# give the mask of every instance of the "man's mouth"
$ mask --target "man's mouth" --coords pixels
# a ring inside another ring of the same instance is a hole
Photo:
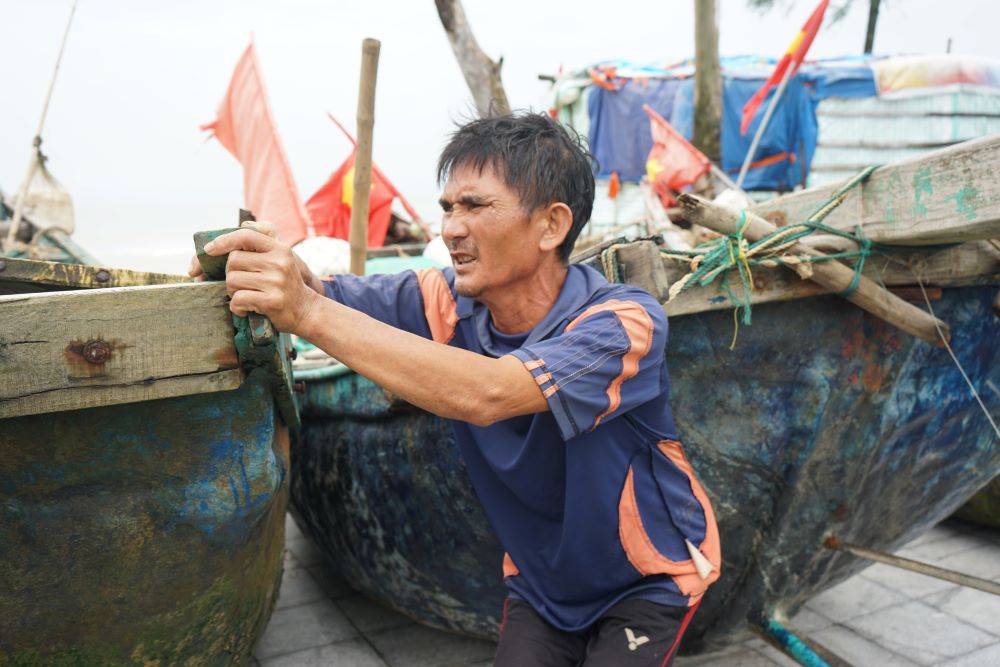
[[[452,261],[455,266],[460,266],[468,264],[476,260],[477,257],[473,255],[462,253],[451,253],[451,257]]]

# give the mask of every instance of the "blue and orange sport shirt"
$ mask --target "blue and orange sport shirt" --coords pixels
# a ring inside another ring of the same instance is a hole
[[[511,335],[496,331],[486,306],[455,293],[451,268],[364,277],[340,276],[324,285],[328,296],[388,324],[442,343],[493,357],[513,354],[535,378],[551,411],[518,417],[481,427],[453,420],[455,435],[474,488],[504,548],[503,574],[511,595],[526,601],[549,623],[565,631],[580,631],[595,622],[609,607],[626,598],[640,598],[675,606],[694,605],[720,573],[720,543],[712,507],[684,454],[668,404],[668,377],[664,359],[668,323],[660,304],[646,292],[628,286],[611,284],[591,268],[572,265],[556,302],[544,319],[528,333]],[[694,556],[703,562],[702,575],[697,572]]]

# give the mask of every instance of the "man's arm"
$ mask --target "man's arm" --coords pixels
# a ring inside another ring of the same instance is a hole
[[[255,231],[242,230],[221,237],[206,246],[206,252],[213,255],[230,254],[227,266],[227,285],[231,298],[230,309],[238,315],[256,312],[269,317],[278,330],[301,336],[360,373],[411,403],[437,415],[483,426],[511,417],[548,410],[548,405],[533,377],[518,359],[508,356],[496,359],[440,344],[391,327],[322,295],[322,285],[317,278],[318,288],[302,272],[300,262],[288,247]]]

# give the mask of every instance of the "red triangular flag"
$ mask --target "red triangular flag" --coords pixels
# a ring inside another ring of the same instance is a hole
[[[351,212],[353,201],[353,187],[356,140],[333,116],[328,114],[330,118],[354,145],[355,149],[326,182],[305,204],[311,219],[315,222],[317,234],[347,240],[349,236]],[[407,213],[418,222],[419,216],[409,203],[398,191],[381,170],[373,162],[372,167],[372,179],[369,202],[368,247],[383,247],[391,217],[391,206],[394,199],[398,197]]]
[[[829,0],[822,0],[794,39],[770,77],[756,92],[745,105],[743,109],[740,130],[741,134],[745,135],[755,114],[765,99],[770,89],[780,83],[789,67],[793,68],[788,76],[793,76],[803,61],[821,25]]]

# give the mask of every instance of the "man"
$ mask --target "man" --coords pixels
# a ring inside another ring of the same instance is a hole
[[[564,128],[545,116],[528,113],[476,120],[457,130],[439,160],[438,175],[443,184],[443,233],[454,267],[386,276],[317,278],[281,243],[249,229],[222,236],[205,249],[212,255],[228,253],[227,282],[234,314],[257,312],[268,316],[279,330],[298,334],[412,404],[451,420],[471,480],[504,548],[503,573],[508,588],[496,665],[668,665],[706,587],[719,576],[720,546],[712,509],[682,450],[667,402],[668,380],[663,357],[668,327],[662,308],[649,294],[628,286],[612,285],[590,268],[566,265],[575,241],[591,212],[595,185],[589,156]]]

